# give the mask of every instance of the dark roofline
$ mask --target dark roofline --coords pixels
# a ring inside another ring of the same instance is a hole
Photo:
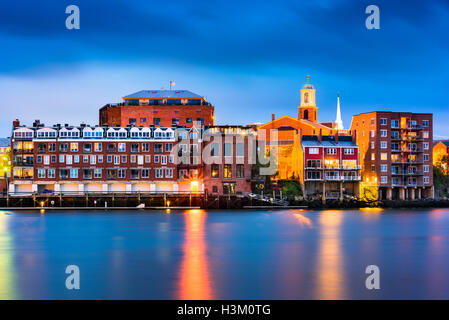
[[[364,115],[374,113],[408,113],[418,115],[432,115],[433,117],[433,113],[420,113],[408,111],[386,111],[379,110],[375,111],[371,111],[357,114],[353,115],[353,117],[361,115]]]

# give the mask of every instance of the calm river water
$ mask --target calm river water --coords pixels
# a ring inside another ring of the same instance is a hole
[[[377,210],[327,211],[290,210],[278,211],[212,211],[194,210],[165,212],[147,211],[108,211],[78,212],[72,211],[22,212],[0,211],[0,299],[409,299],[449,298],[449,209],[430,209],[426,210]],[[366,290],[365,285],[365,267],[376,264],[380,269],[380,290]],[[65,270],[68,265],[77,265],[80,270],[80,290],[68,290],[65,286],[66,275]]]

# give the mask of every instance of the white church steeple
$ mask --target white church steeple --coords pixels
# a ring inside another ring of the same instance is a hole
[[[336,124],[336,129],[338,130],[342,130],[344,129],[343,124],[341,117],[341,111],[340,107],[339,92],[337,95],[337,114],[335,122]]]

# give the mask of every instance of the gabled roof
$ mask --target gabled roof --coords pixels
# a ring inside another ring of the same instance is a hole
[[[187,90],[142,90],[123,97],[124,99],[133,98],[201,98],[203,97],[199,95]]]
[[[449,147],[449,140],[440,140],[438,141],[434,141],[433,146],[434,146],[441,142],[443,144],[447,147]]]
[[[304,124],[313,127],[323,129],[327,129],[332,130],[332,128],[324,125],[320,123],[302,119],[297,119],[287,115],[281,117],[259,126],[258,128],[262,129],[264,128],[271,127],[271,124],[279,121],[283,119],[288,119],[289,121],[292,125],[290,126],[294,127],[295,125],[300,126],[298,125]],[[285,124],[284,126],[281,127],[285,127]]]
[[[302,146],[315,147],[313,146],[322,147],[357,147],[357,145],[353,140],[351,136],[339,136],[338,139],[338,144],[336,141],[335,136],[322,136],[322,140],[321,143],[318,139],[318,136],[314,135],[304,135],[301,142]]]

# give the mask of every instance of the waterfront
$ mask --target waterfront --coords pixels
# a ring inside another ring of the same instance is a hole
[[[392,210],[370,209],[340,211],[278,210],[207,211],[197,209],[182,211],[62,211],[28,211],[0,211],[0,299],[431,299],[449,298],[449,209],[409,210]],[[373,264],[379,266],[381,274],[381,289],[376,291],[365,289],[365,267]],[[78,265],[81,273],[81,290],[69,290],[65,289],[66,265]]]

